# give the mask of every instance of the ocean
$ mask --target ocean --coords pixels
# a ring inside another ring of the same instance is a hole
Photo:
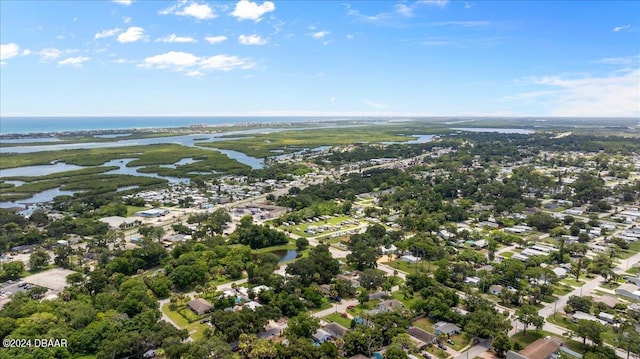
[[[163,128],[186,127],[193,125],[229,125],[245,123],[257,123],[292,122],[296,123],[314,121],[334,121],[354,119],[354,118],[322,117],[0,117],[0,135],[15,134],[40,133],[103,130],[112,130],[142,128]]]

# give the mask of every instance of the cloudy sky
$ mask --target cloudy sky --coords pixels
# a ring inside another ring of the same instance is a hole
[[[509,116],[640,116],[640,2],[630,1],[458,1],[436,0],[408,1],[253,1],[219,2],[198,0],[164,1],[121,0],[117,1],[0,1],[1,64],[0,69],[0,112],[3,116],[24,115],[389,115],[409,116],[486,115]]]

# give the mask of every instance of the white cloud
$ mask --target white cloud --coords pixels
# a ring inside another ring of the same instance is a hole
[[[115,3],[122,5],[127,6],[131,5],[132,1],[133,0],[111,0]]]
[[[58,61],[58,65],[76,65],[76,66],[80,65],[84,62],[90,60],[90,57],[79,56],[77,57],[72,57],[64,59],[65,60]]]
[[[207,42],[211,44],[215,44],[223,42],[227,40],[227,37],[222,35],[218,35],[220,36],[211,36],[203,38],[207,41]]]
[[[331,33],[328,31],[317,31],[319,32],[312,33],[311,36],[316,39],[321,39],[325,37]]]
[[[469,2],[465,2],[464,4],[464,8],[466,9],[470,9],[473,5],[473,4]]]
[[[536,77],[528,79],[531,84],[545,87],[547,89],[515,95],[506,100],[528,100],[536,106],[550,105],[549,116],[640,116],[640,69],[634,68],[616,72],[604,77],[587,76],[580,78],[569,78],[565,76],[552,76]]]
[[[245,45],[264,45],[268,43],[268,39],[264,39],[259,36],[255,34],[251,35],[240,35],[238,39],[240,44]]]
[[[172,51],[167,53],[145,58],[143,63],[139,67],[161,69],[172,69],[176,71],[186,71],[186,76],[199,77],[203,75],[203,71],[209,70],[228,71],[236,69],[242,69],[247,70],[252,68],[256,65],[250,60],[236,56],[224,55],[218,55],[207,57],[199,57],[189,53]]]
[[[636,63],[640,63],[640,55],[635,55],[637,56],[618,57],[612,58],[605,58],[597,61],[597,63],[600,63],[610,65],[630,65]]]
[[[21,54],[20,56],[27,56],[31,54],[33,52],[29,49],[24,49]]]
[[[420,0],[416,3],[418,4],[422,4],[440,7],[442,7],[446,6],[449,2],[449,0]]]
[[[619,32],[625,30],[627,30],[631,28],[631,24],[629,24],[622,26],[618,26],[613,29],[612,31],[615,32]]]
[[[354,39],[355,36],[351,34],[347,34],[345,37],[348,39]]]
[[[172,34],[168,36],[163,38],[159,38],[155,41],[157,42],[178,43],[193,43],[197,42],[197,40],[193,38],[190,37],[178,36],[176,34]]]
[[[391,107],[390,106],[386,104],[381,103],[372,101],[368,99],[364,99],[363,102],[366,105],[375,108],[383,109],[387,109]]]
[[[258,2],[252,2],[248,0],[241,0],[236,3],[235,10],[230,14],[240,20],[249,20],[260,21],[263,15],[267,13],[275,10],[275,6],[273,2],[269,1],[264,1],[261,6],[256,3]]]
[[[118,35],[117,41],[123,43],[128,43],[146,39],[147,38],[142,27],[130,27],[125,31]]]
[[[122,20],[124,24],[127,24],[131,22],[132,20],[132,18],[130,17],[123,17]]]
[[[128,60],[121,58],[118,59],[110,61],[111,63],[122,64],[130,63],[134,63],[134,61],[132,60]]]
[[[159,14],[164,15],[171,14],[181,16],[190,16],[200,20],[213,19],[218,16],[208,4],[199,4],[195,2],[189,2],[182,0],[177,4],[167,8],[159,11]]]
[[[120,28],[112,28],[114,29],[109,29],[101,31],[95,34],[94,37],[96,39],[104,38],[113,36],[117,34],[122,31]]]
[[[20,47],[17,44],[13,43],[9,43],[7,44],[1,44],[0,47],[0,60],[3,60],[11,58],[19,55],[20,51]]]
[[[201,72],[197,70],[193,70],[195,71],[190,71],[186,73],[187,76],[192,77],[200,78],[204,76],[204,73]]]
[[[174,67],[180,70],[180,69],[193,66],[197,64],[200,59],[196,56],[190,53],[180,52],[171,51],[167,53],[145,58],[144,61],[143,67],[154,68],[158,68],[162,69],[165,68]]]
[[[408,6],[404,4],[396,4],[395,7],[395,11],[399,14],[406,17],[413,17],[413,8]]]
[[[43,61],[54,60],[58,58],[63,52],[64,51],[54,48],[46,48],[42,50],[38,53]]]
[[[255,64],[249,60],[237,57],[238,56],[220,55],[216,55],[214,56],[202,58],[200,64],[202,69],[209,69],[214,70],[229,71],[238,68],[246,70],[253,68]]]
[[[374,15],[369,15],[363,14],[357,10],[347,7],[347,14],[348,16],[352,16],[361,21],[368,22],[378,22],[385,21],[391,18],[392,13],[381,13]]]

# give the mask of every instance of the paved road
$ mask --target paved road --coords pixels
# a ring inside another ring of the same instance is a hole
[[[320,311],[312,314],[312,316],[316,317],[317,318],[321,318],[334,313],[339,313],[346,312],[348,306],[352,305],[354,306],[359,304],[358,300],[356,299],[353,299],[349,300],[344,300],[340,303],[339,304],[335,303],[334,304],[331,308]]]
[[[456,356],[455,359],[464,359],[475,358],[488,350],[491,346],[492,341],[488,339],[484,340],[482,340],[477,344],[468,350]]]

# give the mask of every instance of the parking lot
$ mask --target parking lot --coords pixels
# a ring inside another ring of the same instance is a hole
[[[48,288],[52,290],[57,294],[59,292],[63,290],[66,285],[66,278],[69,274],[76,273],[73,271],[59,268],[55,268],[26,277],[21,280],[25,282]]]

